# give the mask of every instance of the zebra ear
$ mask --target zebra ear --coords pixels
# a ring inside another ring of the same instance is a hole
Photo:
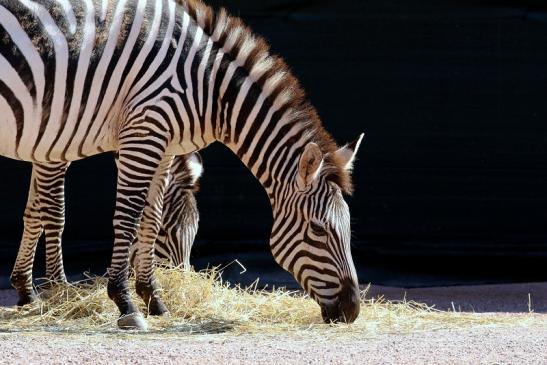
[[[192,184],[196,184],[196,183],[202,175],[203,171],[203,166],[202,159],[199,153],[198,152],[194,152],[189,155],[189,156],[186,162],[186,166],[190,174],[192,180]]]
[[[320,149],[316,143],[311,142],[306,145],[302,154],[300,158],[298,170],[297,181],[297,185],[299,190],[304,190],[310,186],[314,180],[318,175],[323,162],[323,154]]]
[[[334,153],[337,157],[343,164],[346,170],[353,170],[353,163],[358,150],[362,141],[364,137],[364,132],[359,137],[359,138],[352,142],[339,149]]]

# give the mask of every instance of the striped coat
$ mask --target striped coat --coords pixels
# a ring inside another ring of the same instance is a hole
[[[36,295],[33,288],[32,275],[35,254],[38,241],[41,235],[45,234],[46,251],[46,278],[54,282],[66,282],[62,253],[61,238],[65,223],[64,184],[68,163],[34,164],[27,204],[24,215],[24,227],[23,236],[11,277],[12,284],[17,291],[19,296],[18,305],[24,305],[34,301]],[[163,208],[161,226],[155,245],[155,257],[157,261],[186,270],[190,268],[190,253],[198,227],[199,215],[194,194],[198,189],[198,181],[203,169],[199,154],[194,153],[176,157],[168,173],[168,187],[163,199]],[[131,265],[135,266],[139,245],[135,244],[131,246],[130,259]]]
[[[359,312],[358,284],[350,250],[350,213],[341,193],[351,193],[350,171],[361,139],[340,148],[322,126],[316,111],[305,99],[302,88],[281,59],[270,54],[267,44],[240,21],[223,11],[216,13],[197,0],[22,0],[18,1],[0,0],[0,7],[0,130],[0,154],[25,161],[47,163],[72,161],[107,151],[119,151],[116,209],[113,222],[115,239],[109,274],[108,294],[123,314],[118,323],[123,328],[145,328],[145,322],[130,297],[127,282],[129,249],[138,232],[139,245],[136,273],[136,290],[146,303],[150,314],[164,314],[167,310],[160,299],[154,274],[154,242],[160,227],[163,194],[167,185],[166,171],[171,167],[172,157],[197,151],[214,142],[223,143],[238,156],[264,187],[272,205],[273,223],[270,244],[274,257],[320,305],[325,320],[352,322]]]

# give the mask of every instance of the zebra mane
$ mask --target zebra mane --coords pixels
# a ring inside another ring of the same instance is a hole
[[[350,173],[339,160],[334,153],[338,148],[333,138],[323,127],[316,109],[307,101],[304,90],[285,62],[281,57],[270,54],[269,44],[261,37],[254,34],[250,28],[245,25],[241,19],[229,15],[223,7],[217,12],[199,0],[176,0],[212,40],[241,67],[247,71],[250,77],[268,96],[269,101],[278,108],[280,114],[287,112],[288,117],[295,122],[301,121],[306,124],[306,135],[319,146],[325,157],[325,163],[322,171],[327,180],[334,182],[347,194],[351,194],[353,190]]]

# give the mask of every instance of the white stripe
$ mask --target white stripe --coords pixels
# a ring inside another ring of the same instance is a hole
[[[21,140],[17,151],[21,158],[26,160],[30,159],[32,147],[34,140],[28,137],[33,137],[29,132],[39,129],[39,125],[40,121],[35,119],[32,106],[33,104],[31,96],[26,86],[15,69],[11,65],[4,57],[0,55],[0,71],[1,69],[0,78],[15,95],[23,108],[25,116],[24,121],[23,138]],[[6,142],[15,143],[15,138],[13,142],[8,141]],[[3,130],[3,124],[0,129]]]
[[[196,33],[194,37],[192,45],[186,57],[184,67],[184,71],[186,82],[187,87],[185,91],[187,96],[187,100],[193,115],[194,123],[194,135],[190,137],[193,142],[199,145],[205,145],[205,141],[201,139],[201,142],[197,140],[197,138],[202,138],[201,134],[201,124],[199,121],[199,117],[195,101],[193,95],[194,86],[192,82],[192,65],[194,61],[196,54],[199,49],[204,32],[200,27],[197,27]]]
[[[102,0],[102,10],[100,18],[101,23],[102,22],[104,22],[106,18],[108,10],[108,1],[110,0]]]
[[[175,22],[175,6],[174,2],[169,2],[169,23],[167,28],[166,35],[164,39],[161,47],[159,51],[151,64],[147,66],[148,70],[137,82],[133,88],[129,93],[127,99],[134,103],[141,100],[133,100],[133,99],[137,93],[142,91],[142,87],[149,81],[165,58],[168,50],[171,45],[172,36]],[[172,64],[167,68],[171,69]]]
[[[181,34],[177,44],[176,50],[170,66],[170,70],[172,71],[172,75],[176,76],[177,67],[180,60],[180,57],[184,47],[184,43],[186,39],[188,33],[188,29],[190,18],[186,12],[182,13],[182,18]],[[177,77],[173,77],[173,87],[178,91],[184,94],[187,90],[183,89],[181,84]]]
[[[211,130],[206,130],[206,134],[208,131],[208,135],[214,136],[218,135],[218,130],[212,131],[212,122],[213,118],[212,113],[213,103],[217,103],[217,100],[213,100],[214,85],[215,85],[217,76],[224,53],[220,49],[216,55],[211,73],[211,78],[209,81],[208,100],[207,109],[205,115],[205,120],[210,122],[205,125]]]
[[[264,103],[266,96],[261,93],[256,101],[250,114],[245,122],[245,124],[241,130],[240,134],[238,137],[238,147],[241,147],[245,140],[248,134],[251,129],[250,127],[253,123],[257,122],[256,119]],[[252,150],[248,150],[242,158],[243,159],[247,154],[252,153]]]
[[[129,104],[126,108],[128,112],[124,119],[129,120],[134,115],[141,113],[143,109],[153,101],[149,101],[144,105],[140,102],[154,92],[165,82],[170,78],[174,81],[177,79],[173,77],[176,73],[177,62],[183,47],[177,47],[169,65],[163,73],[154,79],[146,89],[142,89],[146,83],[151,80],[160,65],[163,61],[168,49],[172,44],[170,37],[165,37],[160,51],[157,56],[149,67],[147,72],[137,83],[130,92],[128,96]],[[170,7],[169,33],[172,34],[175,22],[175,17],[174,8]],[[182,33],[178,42],[179,45],[186,36],[186,29],[183,24],[182,29]],[[178,85],[173,85],[176,89],[181,90],[180,82]]]
[[[57,26],[55,21],[44,7],[28,0],[21,0],[21,2],[35,13],[44,27],[44,32],[48,35],[50,40],[53,44],[55,55],[55,70],[54,85],[48,85],[53,88],[53,97],[51,103],[51,108],[45,131],[39,144],[34,153],[35,159],[39,161],[45,161],[45,157],[50,146],[60,129],[65,97],[67,71],[68,65],[68,46],[64,35]]]
[[[223,97],[226,92],[228,86],[232,79],[235,72],[238,67],[238,66],[235,62],[231,62],[228,67],[224,76],[224,78],[222,81],[219,93],[219,98],[221,101]]]
[[[68,160],[77,159],[77,154],[80,143],[84,140],[88,125],[93,122],[91,118],[93,114],[107,69],[116,47],[121,26],[123,22],[124,18],[125,7],[127,0],[120,0],[116,9],[105,46],[93,78],[91,89],[86,91],[89,95],[88,101],[77,132],[68,150],[67,157]]]
[[[117,98],[123,99],[123,95],[118,95],[118,90],[125,67],[126,67],[141,30],[144,19],[147,0],[139,0],[136,11],[135,16],[132,20],[131,28],[126,38],[124,48],[120,56],[116,61],[116,65],[110,78],[104,95],[99,110],[84,144],[84,150],[92,151],[98,141],[94,140],[103,121],[104,121],[109,108],[115,103]],[[103,128],[102,132],[110,132],[107,128]]]
[[[204,114],[203,106],[204,92],[204,85],[205,69],[208,63],[208,62],[213,44],[212,39],[208,39],[207,45],[200,64],[198,70],[197,81],[198,79],[198,96],[199,112],[202,117]]]
[[[80,109],[84,91],[83,87],[85,83],[85,79],[89,69],[90,61],[94,46],[96,32],[95,15],[95,9],[92,0],[84,0],[86,7],[84,33],[82,37],[82,43],[79,52],[79,58],[76,73],[72,98],[66,123],[59,139],[51,152],[51,159],[54,160],[60,159],[62,153],[68,141],[74,130],[78,121],[78,116]]]
[[[42,102],[45,85],[44,66],[43,62],[40,56],[29,37],[19,23],[18,19],[10,12],[2,6],[0,6],[0,15],[1,23],[21,52],[31,69],[36,89],[36,104],[31,112],[28,108],[33,105],[32,101],[25,101],[23,105],[25,112],[25,125],[23,131],[23,138],[19,147],[21,155],[28,155],[24,152],[25,148],[30,151],[36,139],[39,129],[34,123],[34,121],[39,121],[41,114]],[[31,153],[28,153],[29,158]]]
[[[128,95],[129,89],[138,73],[144,68],[146,68],[148,72],[157,70],[155,68],[144,64],[146,59],[152,51],[160,30],[161,22],[163,12],[162,1],[157,1],[156,3],[154,15],[146,40],[125,80],[124,84],[121,90],[121,94],[125,96]],[[168,30],[163,41],[165,45],[165,38],[169,40],[171,39],[171,34]],[[120,102],[124,101],[124,98],[117,98]]]
[[[271,152],[269,156],[265,156],[266,151],[272,142],[271,139],[277,137],[281,128],[285,126],[287,121],[286,118],[290,114],[290,110],[285,113],[281,119],[276,125],[276,127],[267,140],[264,145],[257,161],[260,161],[261,165],[265,158],[266,166],[264,174],[261,178],[267,179],[272,174],[271,164],[274,157],[278,155],[280,149],[287,145],[287,141],[299,134],[302,130],[302,125],[298,123],[294,124],[288,132],[283,135],[281,140],[279,141]],[[302,139],[289,146],[290,150],[289,155],[293,154],[294,150],[304,143],[305,139]],[[257,163],[253,169],[254,171],[258,170],[259,163]]]
[[[64,12],[65,12],[65,16],[69,24],[69,31],[74,35],[76,31],[77,25],[77,23],[75,15],[72,7],[69,1],[67,0],[56,0],[61,6],[62,7]]]
[[[301,272],[301,267],[308,264],[312,264],[312,266],[319,268],[318,264],[313,262],[311,259],[304,257],[300,257],[295,263],[293,268],[293,272],[297,273],[301,273],[302,280],[308,276],[310,276],[316,279],[327,281],[332,281],[336,282],[338,280],[338,277],[325,274],[319,272],[312,269],[308,268]],[[337,273],[339,269],[330,264],[325,263],[321,263],[321,269],[329,269]],[[287,259],[286,262],[290,262],[289,259],[290,256],[291,260],[294,255],[291,254]],[[304,250],[304,248],[301,248],[294,251],[299,251]],[[309,246],[305,249],[307,250]]]
[[[249,159],[251,156],[253,151],[257,148],[257,144],[261,137],[264,132],[267,128],[275,111],[273,108],[270,108],[266,116],[259,129],[253,137],[252,141],[248,149],[249,153],[242,157],[242,162],[244,162],[246,166],[249,166]],[[251,128],[252,124],[249,124],[244,127],[244,130],[247,130],[245,133],[248,133],[248,130]],[[260,121],[256,121],[257,123]]]
[[[245,99],[247,98],[248,93],[250,89],[253,84],[253,82],[250,78],[246,77],[244,82],[241,86],[232,110],[232,117],[230,123],[232,140],[235,140],[234,136],[236,132],[235,129],[238,117],[241,111],[241,108]]]

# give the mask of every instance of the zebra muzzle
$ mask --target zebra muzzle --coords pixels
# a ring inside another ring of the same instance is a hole
[[[325,305],[321,305],[321,311],[323,319],[326,323],[353,323],[357,318],[360,312],[360,298],[358,286],[349,282],[343,284],[342,289],[339,294],[338,300],[331,304]]]

